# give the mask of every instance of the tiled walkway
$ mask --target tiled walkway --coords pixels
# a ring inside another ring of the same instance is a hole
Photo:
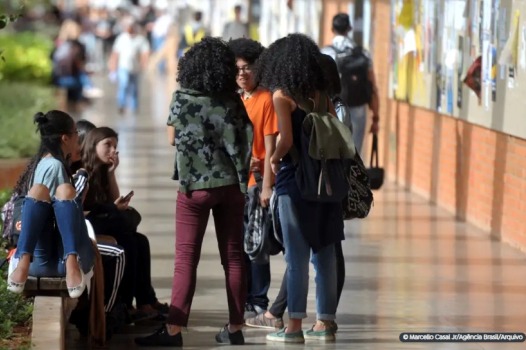
[[[326,345],[309,341],[304,345],[287,346],[287,348],[330,349],[525,349],[526,343],[401,343],[398,336],[403,332],[526,332],[526,254],[490,238],[487,234],[465,224],[456,222],[450,214],[426,201],[391,184],[387,184],[381,191],[375,193],[375,205],[368,219],[346,223],[346,239],[343,244],[347,273],[345,286],[337,317],[339,328],[336,343]],[[167,145],[164,128],[169,100],[165,83],[144,83],[141,114],[118,116],[112,95],[100,100],[84,115],[96,124],[114,126],[119,133],[121,164],[117,172],[122,193],[134,189],[133,205],[142,213],[143,221],[139,229],[151,239],[153,284],[161,301],[169,302],[174,260],[174,219],[176,183],[170,180],[173,165],[174,149]],[[227,348],[215,344],[214,335],[227,320],[226,298],[223,275],[211,220],[206,234],[198,274],[198,283],[188,330],[183,332],[185,349]],[[157,325],[129,326],[108,343],[108,349],[135,349],[133,337],[152,331]],[[236,349],[282,349],[284,344],[265,344],[265,331],[248,329],[244,332],[248,345]],[[285,265],[280,255],[271,261],[273,276],[270,297],[276,296]],[[314,321],[314,283],[312,272],[309,295],[309,318],[305,323],[305,328]],[[68,333],[67,349],[86,349],[73,330]]]

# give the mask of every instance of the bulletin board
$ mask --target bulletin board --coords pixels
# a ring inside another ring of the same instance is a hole
[[[392,4],[390,93],[392,98],[405,101],[416,106],[430,109],[521,138],[526,138],[526,53],[526,0],[391,0]],[[464,83],[465,77],[477,75],[481,78],[471,80],[480,83],[469,86]]]

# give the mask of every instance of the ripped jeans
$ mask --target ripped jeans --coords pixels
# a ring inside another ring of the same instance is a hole
[[[93,246],[88,234],[81,205],[75,200],[58,200],[54,197],[51,202],[41,201],[27,196],[23,202],[21,219],[22,225],[15,255],[16,259],[27,253],[32,255],[32,260],[29,271],[29,276],[40,277],[62,277],[66,275],[65,266],[65,260],[68,255],[74,254],[78,256],[83,273],[87,273],[94,266],[94,255]]]

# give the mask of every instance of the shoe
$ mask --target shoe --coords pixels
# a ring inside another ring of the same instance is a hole
[[[285,333],[286,329],[285,327],[277,332],[271,333],[266,336],[266,339],[269,341],[279,342],[290,343],[304,343],[305,341],[304,334],[302,330],[292,333]]]
[[[18,283],[11,280],[9,275],[7,282],[7,290],[11,291],[11,292],[19,294],[23,293],[23,292],[25,288],[25,282],[21,283]]]
[[[329,324],[328,325],[330,329],[331,329],[334,334],[336,334],[338,330],[338,326],[336,322],[334,321],[329,321]]]
[[[140,346],[147,346],[156,347],[154,346],[163,347],[183,347],[183,342],[181,332],[171,336],[168,332],[165,323],[159,329],[152,334],[148,336],[144,337],[139,337],[135,338],[135,343]]]
[[[104,95],[103,91],[99,88],[93,87],[89,88],[87,88],[83,89],[83,96],[89,99],[102,98]]]
[[[156,310],[150,312],[139,310],[134,311],[136,312],[130,313],[130,323],[137,323],[148,320],[155,319],[159,316],[159,312]]]
[[[316,331],[312,327],[311,329],[304,332],[304,338],[307,339],[312,340],[316,340],[330,342],[335,341],[335,337],[334,333],[333,328],[329,326],[329,327],[324,330]]]
[[[152,307],[160,313],[158,314],[164,315],[162,316],[167,316],[169,312],[169,307],[168,303],[160,303],[158,300],[156,303],[152,304]]]
[[[8,290],[14,293],[21,294],[24,290],[26,281],[22,282],[14,282],[11,278],[11,276],[14,271],[18,265],[19,259],[12,256],[10,259],[7,282],[7,290]]]
[[[253,318],[267,311],[258,306],[250,303],[246,303],[245,306],[244,318],[245,320],[251,318]]]
[[[257,328],[274,329],[281,329],[284,327],[284,323],[282,318],[269,318],[265,316],[265,312],[260,314],[255,317],[247,319],[245,321],[246,326],[251,327]]]
[[[243,334],[241,330],[239,330],[233,333],[230,333],[228,329],[228,324],[226,324],[215,337],[217,343],[221,344],[240,345],[244,345],[245,342]]]
[[[81,275],[81,281],[79,285],[72,287],[67,286],[68,293],[70,298],[74,299],[78,298],[83,294],[85,289],[86,289],[86,276],[83,271],[79,262],[79,268]],[[77,261],[79,261],[78,259],[77,257]]]

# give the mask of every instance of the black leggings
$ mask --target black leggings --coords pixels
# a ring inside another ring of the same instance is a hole
[[[90,219],[96,234],[103,234],[111,236],[116,239],[118,244],[124,248],[126,263],[122,280],[120,285],[118,294],[123,303],[130,309],[133,304],[133,299],[136,298],[136,305],[139,306],[156,303],[157,299],[151,283],[151,260],[150,247],[148,239],[144,234],[137,232],[131,232],[123,230],[117,230],[114,224],[109,220],[105,222],[105,218],[95,217]]]

